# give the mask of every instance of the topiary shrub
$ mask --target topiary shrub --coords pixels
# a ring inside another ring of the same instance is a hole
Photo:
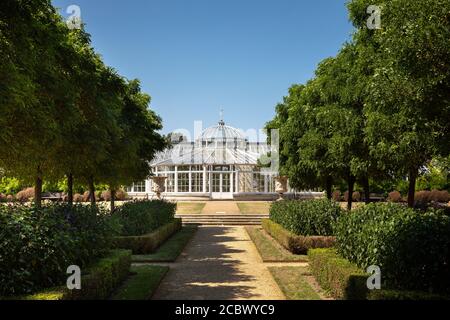
[[[435,202],[442,203],[446,203],[450,201],[450,195],[448,191],[446,190],[441,191],[437,190],[432,190],[430,194],[430,200]]]
[[[73,195],[73,202],[75,203],[79,203],[83,202],[83,195],[77,193]]]
[[[35,192],[34,188],[27,188],[17,193],[16,198],[17,201],[24,202],[28,202],[34,199],[35,193]]]
[[[392,191],[394,192],[389,193],[387,201],[395,203],[402,202],[402,197],[401,193],[397,191]]]
[[[83,197],[83,202],[90,202],[90,193],[91,192],[87,191],[83,194],[82,199]],[[97,194],[95,196],[96,201],[99,201],[100,200]]]
[[[334,191],[332,195],[332,199],[337,202],[340,202],[342,200],[341,193],[340,191]]]
[[[342,214],[342,210],[336,202],[325,199],[319,199],[317,200],[297,201],[295,200],[274,202],[270,209],[270,219],[287,230],[297,235],[310,236],[332,236],[334,233],[334,225],[339,216]]]
[[[116,191],[116,200],[120,201],[124,201],[128,200],[128,194],[123,190],[120,190]]]
[[[104,191],[101,194],[101,198],[105,201],[110,201],[111,199],[111,192],[108,190]]]
[[[415,193],[415,201],[420,205],[424,205],[428,204],[431,200],[431,192],[429,191],[420,191]]]
[[[361,200],[361,196],[360,192],[356,191],[354,193],[353,191],[352,201],[356,202],[360,202]],[[347,202],[348,202],[349,197],[349,193],[347,190],[344,194],[344,201]]]
[[[0,206],[0,255],[2,263],[0,263],[0,296],[5,296],[32,293],[38,290],[65,284],[67,266],[77,265],[82,268],[109,250],[113,238],[117,233],[117,229],[113,224],[113,220],[109,219],[107,211],[94,207],[81,205],[71,206],[63,204],[52,204],[39,209],[33,206],[16,205],[6,206]]]
[[[423,213],[394,203],[367,205],[341,217],[336,227],[338,253],[364,270],[369,266],[376,265],[381,268],[384,288],[391,289],[429,291],[440,294],[450,292],[450,218],[438,211],[433,210]]]
[[[113,218],[122,226],[121,236],[140,236],[154,231],[160,227],[173,221],[176,213],[176,203],[171,203],[166,201],[156,200],[151,201],[147,200],[142,201],[137,201],[129,202],[117,208],[113,214]]]
[[[115,200],[119,201],[123,201],[127,200],[128,196],[126,192],[122,190],[117,190],[115,196]],[[105,201],[110,201],[111,199],[111,194],[110,190],[106,190],[101,193],[101,198]]]

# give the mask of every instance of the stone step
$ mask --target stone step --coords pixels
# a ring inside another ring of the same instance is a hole
[[[176,217],[182,219],[183,224],[211,225],[261,225],[261,220],[269,217],[269,215],[261,214],[249,214],[251,215],[233,214],[228,215],[226,214],[198,214],[194,215],[177,215]]]

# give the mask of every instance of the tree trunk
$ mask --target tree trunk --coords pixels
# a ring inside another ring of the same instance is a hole
[[[115,208],[115,201],[116,191],[115,189],[111,189],[110,192],[111,196],[110,203],[111,201],[110,205],[111,213],[114,212]]]
[[[327,199],[331,200],[332,198],[332,192],[333,180],[331,176],[328,176],[326,180],[326,189]]]
[[[41,167],[38,167],[37,172],[37,174],[35,182],[35,204],[37,208],[41,208],[42,202],[42,189],[43,183],[42,176],[42,172],[40,168]]]
[[[89,182],[89,193],[91,205],[94,206],[96,205],[95,186],[94,183],[94,178],[92,177],[90,177]]]
[[[73,206],[73,174],[71,173],[67,175],[67,179],[68,195],[68,202],[69,206]]]
[[[408,200],[408,207],[413,208],[415,204],[415,192],[416,182],[418,174],[418,169],[411,169],[409,173],[409,181]]]
[[[370,188],[369,179],[366,175],[365,177],[363,177],[362,181],[364,192],[365,202],[366,204],[370,203]]]
[[[352,210],[353,196],[355,181],[356,180],[354,176],[351,174],[349,174],[348,183],[348,196],[347,207],[348,211],[350,211]]]

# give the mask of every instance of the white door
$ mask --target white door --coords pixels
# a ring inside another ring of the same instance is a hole
[[[233,195],[231,191],[231,174],[233,173],[227,172],[213,172],[211,178],[211,198],[214,200],[226,200],[233,199]]]

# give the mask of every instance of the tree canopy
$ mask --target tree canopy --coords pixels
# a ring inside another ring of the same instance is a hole
[[[142,92],[138,80],[128,80],[121,76],[112,68],[105,65],[90,43],[90,35],[83,29],[70,29],[49,0],[5,0],[0,3],[0,142],[4,147],[0,148],[0,166],[7,174],[35,184],[36,195],[35,200],[39,204],[43,180],[56,181],[66,176],[71,186],[74,176],[91,188],[91,200],[95,201],[94,183],[107,183],[114,189],[150,175],[149,162],[157,152],[166,146],[165,140],[158,132],[162,127],[161,119],[149,109],[150,97]]]
[[[368,17],[367,8],[374,3],[369,0],[353,0],[348,3],[350,18],[355,27],[353,39],[344,45],[336,57],[327,58],[319,64],[314,78],[304,85],[295,85],[289,91],[289,96],[276,108],[277,116],[266,125],[268,129],[280,129],[282,174],[287,174],[294,187],[317,186],[325,188],[330,198],[330,180],[345,179],[351,195],[355,181],[360,181],[369,197],[369,180],[408,176],[409,186],[408,201],[410,206],[414,205],[415,184],[420,170],[436,157],[448,157],[449,151],[450,82],[450,2],[443,0],[412,1],[408,0],[383,0],[378,2],[381,12],[381,29],[370,29],[367,24]],[[349,208],[352,203],[349,195]]]

